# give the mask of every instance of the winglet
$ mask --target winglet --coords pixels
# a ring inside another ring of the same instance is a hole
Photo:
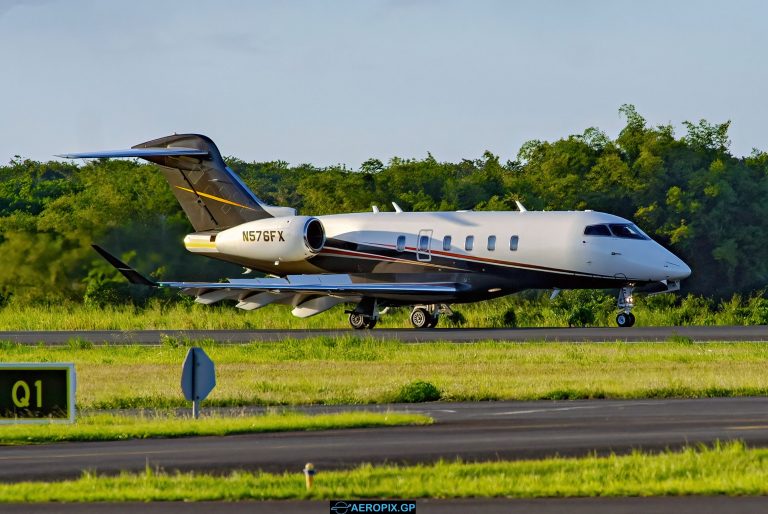
[[[132,283],[152,287],[158,287],[159,284],[147,278],[96,244],[91,244],[92,248],[97,252],[110,264],[114,267],[125,277]]]

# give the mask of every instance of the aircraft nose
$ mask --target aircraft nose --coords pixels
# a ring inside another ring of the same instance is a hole
[[[680,259],[670,253],[663,263],[664,272],[669,280],[681,280],[687,278],[691,273],[690,267]]]

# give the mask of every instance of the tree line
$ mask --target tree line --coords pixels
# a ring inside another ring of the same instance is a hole
[[[677,136],[671,125],[650,126],[631,104],[619,108],[627,123],[614,140],[595,127],[554,141],[529,141],[520,148],[516,159],[503,162],[492,153],[454,163],[437,161],[431,154],[421,159],[366,160],[357,171],[340,166],[290,165],[284,161],[246,162],[235,157],[225,159],[257,195],[270,204],[292,206],[303,214],[326,214],[369,210],[373,204],[385,210],[393,200],[407,210],[515,210],[515,200],[521,200],[529,210],[600,210],[633,220],[651,236],[687,261],[694,274],[683,283],[683,290],[717,299],[764,289],[768,280],[768,249],[764,243],[768,230],[768,153],[756,150],[744,158],[729,153],[728,123],[684,122],[685,134]],[[157,278],[213,279],[240,274],[243,269],[188,254],[181,243],[184,235],[192,230],[156,166],[135,161],[95,160],[84,164],[58,161],[40,162],[16,157],[0,170],[0,305],[9,301],[57,303],[102,298],[107,289],[116,301],[143,294],[130,289],[89,247],[94,241],[114,251],[132,264]]]

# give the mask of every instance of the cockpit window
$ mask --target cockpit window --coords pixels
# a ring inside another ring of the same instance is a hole
[[[612,233],[617,237],[621,238],[645,240],[651,239],[645,234],[638,227],[633,224],[610,224],[609,226]]]
[[[597,236],[611,236],[611,233],[607,225],[592,225],[586,227],[584,231],[584,235]]]

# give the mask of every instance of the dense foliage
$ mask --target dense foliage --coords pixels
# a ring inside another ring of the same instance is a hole
[[[439,162],[430,155],[423,159],[392,158],[387,164],[372,158],[355,171],[340,167],[290,166],[284,162],[249,163],[229,157],[229,164],[260,197],[272,204],[296,207],[301,213],[316,214],[369,210],[373,204],[385,209],[394,200],[407,210],[510,210],[519,199],[530,209],[595,209],[633,219],[647,232],[690,264],[694,273],[683,285],[685,291],[720,298],[764,288],[768,279],[768,250],[763,244],[768,227],[768,154],[756,150],[746,158],[729,154],[728,123],[685,122],[686,135],[676,136],[671,125],[649,126],[630,104],[619,109],[627,123],[614,141],[595,127],[553,142],[529,141],[521,147],[516,160],[503,163],[488,151],[479,159],[455,163]],[[93,241],[115,251],[139,268],[157,277],[213,279],[239,274],[241,269],[187,254],[180,241],[191,229],[161,175],[153,166],[130,161],[93,161],[83,165],[52,161],[44,163],[16,158],[0,170],[0,302],[83,300],[97,304],[136,295],[89,247]]]

